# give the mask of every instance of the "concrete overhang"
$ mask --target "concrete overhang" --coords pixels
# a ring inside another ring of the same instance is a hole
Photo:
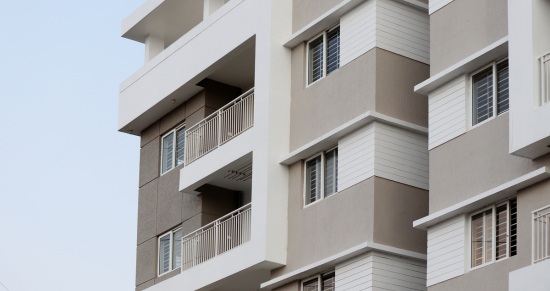
[[[381,122],[395,126],[414,132],[426,135],[428,134],[428,129],[424,127],[395,118],[380,113],[367,111],[336,128],[324,134],[318,138],[294,150],[288,154],[279,159],[279,163],[288,166],[300,160],[306,159],[315,154],[327,148],[336,144],[338,140],[356,130],[374,121]]]
[[[478,69],[485,64],[489,63],[499,58],[506,56],[508,52],[508,37],[504,37],[481,50],[467,57],[444,70],[436,74],[425,81],[419,84],[414,87],[415,92],[421,94],[426,95],[457,77],[465,74],[469,74]]]
[[[432,226],[449,219],[455,216],[474,211],[482,207],[496,203],[517,193],[518,190],[525,188],[534,184],[550,178],[550,167],[543,167],[536,170],[510,181],[470,198],[446,208],[413,222],[413,226],[416,228],[425,230]]]
[[[163,37],[167,45],[171,44],[203,20],[204,0],[147,0],[143,5],[125,19],[123,20],[121,28],[121,35],[126,38],[143,43],[144,43],[148,35],[153,35]]]
[[[345,0],[340,3],[296,32],[283,44],[285,47],[292,48],[302,42],[307,41],[317,35],[324,30],[325,30],[340,22],[340,17],[342,16],[365,1],[366,0]],[[422,2],[415,0],[396,0],[396,1],[420,10],[428,11],[428,5]]]

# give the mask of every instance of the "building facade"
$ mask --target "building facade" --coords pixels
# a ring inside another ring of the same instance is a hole
[[[415,227],[428,231],[428,245],[427,290],[549,290],[550,283],[546,275],[550,269],[550,262],[542,260],[548,257],[548,219],[550,211],[550,154],[550,113],[548,105],[548,54],[550,50],[550,2],[543,0],[453,0],[430,1],[430,78],[414,87],[416,92],[427,95],[429,99],[429,136],[430,190],[429,215],[414,222]]]
[[[550,205],[550,147],[549,96],[550,52],[550,1],[544,0],[148,0],[121,23],[123,37],[145,44],[145,65],[123,82],[120,89],[119,130],[141,138],[136,269],[136,290],[164,291],[179,290],[505,290],[519,290],[525,277],[544,272],[548,250],[546,205]]]

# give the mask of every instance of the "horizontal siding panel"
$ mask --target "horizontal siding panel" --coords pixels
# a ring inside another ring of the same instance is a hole
[[[382,256],[377,253],[373,254],[374,260],[374,266],[373,270],[374,274],[373,279],[373,286],[375,289],[380,288],[386,288],[389,290],[426,290],[426,269],[425,262],[407,260],[386,254]]]
[[[463,216],[457,216],[447,221],[444,223],[435,225],[429,228],[428,236],[428,240],[434,239],[457,228],[463,228],[464,220]]]
[[[370,50],[375,47],[376,23],[375,0],[368,0],[340,18],[341,41],[340,54],[340,58],[341,66],[343,66]]]
[[[336,290],[380,290],[384,288],[390,288],[387,290],[426,290],[426,269],[425,262],[403,258],[387,254],[383,254],[375,252],[370,252],[342,263],[336,266],[335,273]]]
[[[428,274],[427,278],[429,286],[433,285],[456,276],[464,274],[465,252],[465,217],[460,215],[429,228],[428,231]]]
[[[429,173],[429,168],[427,144],[427,138],[422,135],[410,132],[406,130],[386,124],[374,122],[374,130],[375,149],[374,156],[375,160],[374,167],[374,172],[377,176],[420,188],[424,189],[428,189]]]
[[[432,92],[429,96],[429,148],[430,150],[458,136],[466,131],[466,80],[465,76],[461,76]]]
[[[373,125],[369,125],[357,130],[338,141],[338,151],[339,155],[338,160],[338,187],[339,191],[346,189],[374,175],[374,129]]]
[[[387,50],[424,63],[429,64],[429,50],[430,46],[429,29],[429,18],[427,14],[423,14],[419,11],[397,2],[388,0],[376,0],[376,46]]]
[[[431,14],[442,8],[454,0],[429,0],[429,14]]]

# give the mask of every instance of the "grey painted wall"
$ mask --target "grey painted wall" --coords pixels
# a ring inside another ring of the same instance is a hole
[[[434,75],[457,62],[504,37],[508,35],[508,27],[507,0],[455,0],[450,3],[430,16],[431,29],[430,34],[430,41],[431,75]]]
[[[344,1],[345,0],[294,0],[292,10],[292,29],[293,33],[302,28],[335,6]]]
[[[462,135],[430,151],[430,214],[486,191],[530,172],[541,167],[550,165],[550,154],[534,160],[528,159],[508,154],[509,136],[509,118],[507,112],[486,123],[476,127]]]

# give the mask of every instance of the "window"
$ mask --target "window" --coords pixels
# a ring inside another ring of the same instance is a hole
[[[175,167],[176,167],[184,163],[185,139],[185,126],[181,125],[170,131],[162,137],[161,154],[161,173],[163,174]]]
[[[159,237],[158,248],[159,259],[158,260],[158,275],[160,276],[181,266],[181,256],[182,236],[182,232],[181,228],[171,231]]]
[[[307,279],[302,282],[302,291],[335,291],[335,275],[334,271],[320,275],[318,275],[313,278]]]
[[[473,111],[472,116],[472,125],[475,125],[507,111],[509,108],[509,96],[508,89],[509,85],[508,74],[508,59],[500,62],[491,64],[490,66],[476,73],[472,77],[472,107]]]
[[[340,29],[338,25],[336,27],[324,32],[312,40],[308,44],[308,85],[322,78],[339,68],[340,62]]]
[[[473,268],[494,262],[517,254],[517,203],[516,199],[512,199],[503,203],[497,204],[489,208],[483,210],[471,216],[471,267]]]
[[[337,147],[317,155],[305,161],[305,205],[306,205],[330,196],[338,191],[337,186],[338,172],[338,152]]]

